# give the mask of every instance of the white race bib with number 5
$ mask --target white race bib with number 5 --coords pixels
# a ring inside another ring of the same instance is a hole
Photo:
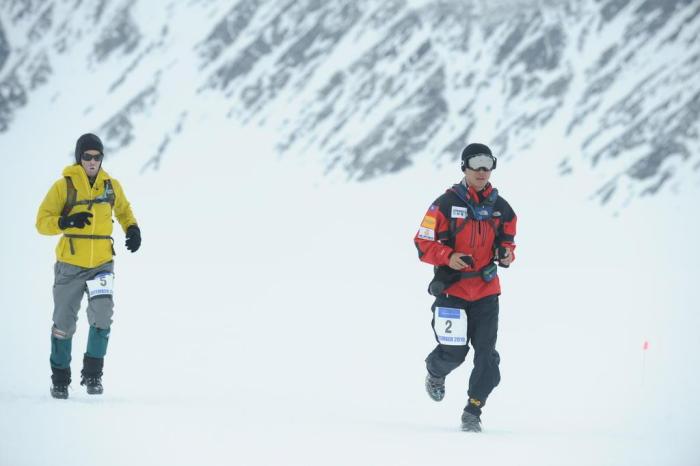
[[[113,273],[105,272],[98,275],[92,280],[86,281],[89,297],[91,299],[99,296],[112,295],[113,293],[113,287],[114,275]]]
[[[434,329],[440,343],[444,345],[463,346],[467,345],[467,329],[468,331],[467,317],[464,309],[440,307],[436,307],[434,311]]]

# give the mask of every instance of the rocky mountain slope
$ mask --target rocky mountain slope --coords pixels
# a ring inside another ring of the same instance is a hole
[[[590,193],[602,203],[652,194],[670,184],[700,179],[700,2],[689,0],[592,0],[471,2],[452,0],[415,1],[399,0],[298,0],[279,2],[270,0],[151,2],[143,0],[3,0],[0,4],[0,137],[12,131],[15,118],[48,112],[75,119],[89,119],[116,154],[142,139],[151,150],[143,156],[144,169],[157,169],[185,131],[202,131],[203,119],[228,122],[232,125],[260,125],[274,130],[280,154],[313,157],[329,172],[344,173],[350,180],[367,180],[400,170],[422,159],[451,164],[467,140],[487,141],[501,158],[530,157],[534,163],[555,164],[563,177],[592,172],[596,177]]]

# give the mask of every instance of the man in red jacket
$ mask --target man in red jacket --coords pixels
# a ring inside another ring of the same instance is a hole
[[[490,184],[489,179],[498,162],[487,145],[472,143],[462,151],[461,164],[464,178],[441,195],[429,208],[414,239],[420,260],[434,266],[435,276],[429,287],[429,292],[435,296],[432,325],[438,344],[426,359],[427,371],[425,385],[430,398],[440,402],[445,394],[445,377],[465,360],[470,344],[474,349],[474,366],[469,379],[468,402],[462,414],[462,431],[481,432],[481,412],[488,396],[500,381],[499,355],[495,348],[497,336],[500,286],[496,266],[508,267],[514,259],[516,224],[517,218],[512,208]]]

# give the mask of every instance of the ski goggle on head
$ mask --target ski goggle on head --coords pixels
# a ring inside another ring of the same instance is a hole
[[[470,156],[462,161],[462,170],[469,169],[476,171],[490,171],[495,169],[497,164],[497,160],[494,156],[487,154],[476,154]]]

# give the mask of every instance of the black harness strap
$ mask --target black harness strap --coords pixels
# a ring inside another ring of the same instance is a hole
[[[465,228],[470,218],[466,219],[458,229],[457,224],[457,219],[452,217],[452,207],[457,206],[462,207],[467,209],[467,211],[473,212],[480,206],[486,206],[493,210],[497,196],[497,191],[491,195],[479,206],[475,206],[468,198],[467,193],[461,184],[448,191],[452,198],[445,202],[441,202],[439,207],[443,216],[449,220],[449,230],[438,235],[438,238],[446,245],[454,249],[457,235]],[[459,279],[478,277],[483,277],[484,271],[488,268],[493,266],[493,262],[491,262],[478,271],[459,273]],[[484,221],[490,225],[493,230],[497,241],[499,236],[498,228],[495,220],[492,215]],[[471,220],[476,221],[480,223],[485,220],[477,220],[471,217]],[[435,266],[434,270],[436,274],[439,268]]]
[[[445,244],[454,249],[457,235],[467,226],[467,218],[458,229],[457,224],[457,219],[452,217],[451,209],[454,205],[466,208],[472,211],[474,210],[473,204],[464,197],[454,190],[449,190],[448,193],[452,195],[453,200],[440,205],[440,209],[444,217],[449,219],[449,228],[448,232],[439,234],[439,239],[443,240]],[[485,221],[493,230],[497,238],[499,235],[498,229],[495,219],[492,217]],[[495,200],[487,201],[491,207],[495,204]],[[472,219],[479,222],[484,221]]]
[[[460,275],[461,279],[477,277],[477,276],[482,277],[485,270],[489,268],[490,267],[492,267],[493,263],[491,262],[477,271],[469,272],[461,272]]]
[[[112,207],[114,206],[115,196],[111,181],[108,179],[104,181],[104,194],[96,199],[88,200],[77,200],[77,191],[70,176],[65,176],[67,191],[66,202],[63,208],[61,215],[63,217],[67,216],[76,205],[87,205],[90,211],[93,204],[102,203],[108,203]],[[101,235],[63,234],[63,236],[69,239],[71,255],[75,255],[74,245],[72,239],[111,240],[112,256],[116,255],[114,248],[114,240],[111,236]]]
[[[67,216],[70,212],[76,203],[77,191],[70,177],[66,176],[65,178],[67,187],[67,193],[66,202],[64,205],[61,215],[63,217]]]
[[[463,200],[452,191],[447,192],[455,199],[451,199],[447,202],[440,202],[439,208],[444,217],[449,220],[449,230],[438,235],[440,240],[442,240],[445,244],[453,249],[455,248],[455,239],[457,235],[462,229],[466,227],[466,221],[462,224],[461,228],[457,229],[457,219],[452,217],[451,208]]]
[[[63,236],[69,239],[69,243],[72,256],[75,254],[72,238],[81,239],[104,240],[110,240],[112,243],[111,247],[112,249],[112,256],[116,255],[113,245],[115,240],[110,236],[104,235],[92,235],[70,234],[64,234]]]
[[[88,210],[91,210],[93,204],[102,203],[108,203],[113,208],[115,201],[115,193],[110,179],[104,180],[104,192],[102,196],[91,200],[77,200],[77,191],[70,176],[66,176],[67,196],[61,215],[65,217],[69,214],[73,207],[77,205],[88,205]]]

